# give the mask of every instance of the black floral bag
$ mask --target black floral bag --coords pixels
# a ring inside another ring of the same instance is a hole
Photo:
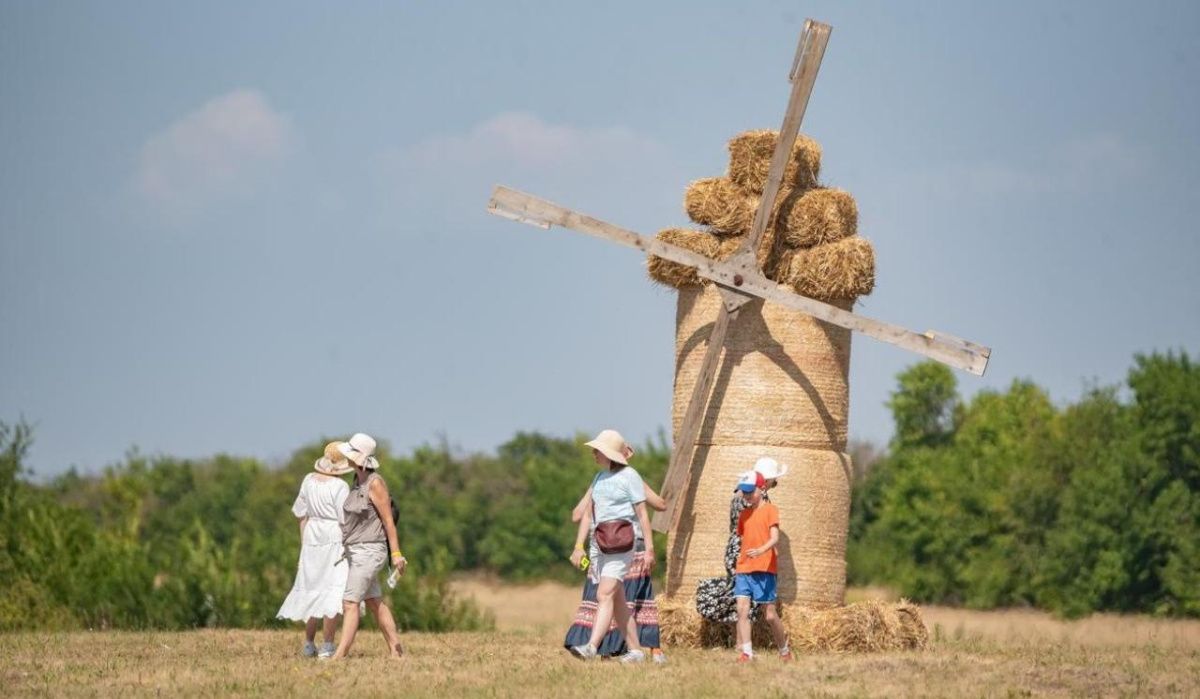
[[[737,606],[734,594],[734,574],[741,547],[741,538],[736,531],[738,517],[745,504],[740,496],[735,495],[731,503],[730,514],[730,534],[724,553],[724,565],[727,576],[703,579],[698,583],[696,595],[696,605],[698,613],[706,620],[719,623],[735,623],[737,619]],[[759,603],[751,601],[751,621],[757,621],[761,615],[761,607]]]

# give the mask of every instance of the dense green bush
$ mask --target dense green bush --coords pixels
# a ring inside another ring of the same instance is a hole
[[[1043,390],[1027,380],[962,401],[952,371],[929,362],[905,370],[889,402],[897,430],[886,454],[855,473],[848,559],[851,583],[885,583],[916,599],[981,607],[1034,605],[1072,616],[1102,609],[1200,617],[1200,368],[1185,354],[1137,356],[1124,387],[1097,387],[1072,406],[1056,407]],[[21,466],[33,436],[27,426],[0,424],[0,628],[168,628],[269,626],[294,576],[300,536],[289,506],[326,440],[304,446],[279,468],[225,455],[200,461],[130,455],[95,477],[69,473],[45,485],[32,484]],[[412,571],[390,595],[403,628],[421,630],[469,629],[491,624],[472,604],[454,598],[447,584],[452,572],[485,570],[512,580],[552,578],[579,581],[567,561],[575,531],[567,517],[597,469],[580,435],[568,440],[521,432],[491,455],[456,453],[444,444],[423,446],[402,457],[380,449],[381,470],[399,504],[401,542]],[[661,483],[670,453],[662,434],[640,448],[634,464],[649,484]]]
[[[1167,615],[1200,616],[1200,370],[1185,354],[1138,356],[1127,381],[1132,399],[1122,402],[1116,387],[1092,389],[1079,403],[1058,410],[1041,390],[1029,382],[1015,381],[1006,392],[983,391],[966,405],[959,399],[952,372],[939,365],[924,362],[903,372],[890,403],[897,429],[889,454],[855,484],[849,560],[851,581],[889,584],[915,599],[973,606],[1038,605],[1070,616],[1097,610],[1141,611]]]
[[[32,439],[28,427],[0,425],[0,628],[133,628],[254,627],[275,625],[274,614],[292,584],[299,547],[299,528],[289,509],[301,481],[321,451],[325,440],[301,448],[279,469],[268,469],[253,460],[224,456],[198,461],[132,455],[94,478],[70,473],[45,486],[35,486],[22,477],[21,463]],[[454,455],[446,445],[425,446],[402,458],[380,449],[381,473],[390,485],[400,510],[399,534],[411,571],[390,595],[403,628],[434,631],[486,627],[491,621],[470,603],[453,598],[447,580],[453,571],[487,570],[511,579],[554,578],[579,580],[567,561],[576,529],[569,522],[570,511],[597,469],[581,438],[557,439],[535,434],[519,434],[492,455]],[[640,450],[635,463],[652,484],[661,480],[669,453],[661,436]]]

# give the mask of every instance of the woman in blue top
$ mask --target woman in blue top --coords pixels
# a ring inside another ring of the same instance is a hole
[[[597,649],[615,617],[617,634],[626,637],[629,611],[623,588],[623,581],[636,555],[642,557],[640,564],[651,570],[654,564],[653,538],[646,536],[644,551],[635,553],[633,546],[637,531],[650,532],[649,518],[646,506],[646,497],[641,476],[626,463],[634,452],[615,430],[605,430],[586,444],[592,448],[595,461],[603,470],[592,480],[591,489],[593,508],[585,513],[579,524],[575,548],[571,556],[571,563],[577,568],[584,554],[584,543],[595,521],[597,527],[622,520],[633,525],[633,536],[629,536],[629,548],[623,552],[601,553],[594,535],[589,555],[591,562],[589,573],[598,583],[596,612],[589,643],[568,648],[572,654],[583,660],[598,658]],[[646,657],[637,639],[628,636],[625,640],[630,650],[620,657],[623,662],[642,662]]]

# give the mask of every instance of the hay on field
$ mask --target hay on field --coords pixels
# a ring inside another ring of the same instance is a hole
[[[685,194],[685,210],[690,219],[699,224],[710,226],[714,234],[722,236],[745,235],[750,231],[760,201],[760,197],[739,188],[727,177],[715,177],[696,180],[688,185]]]
[[[779,214],[783,241],[789,247],[809,247],[838,241],[856,235],[858,214],[854,198],[844,190],[828,188],[816,188],[805,192],[799,197],[787,202]]]
[[[858,237],[853,237],[811,248],[790,251],[785,255],[788,259],[781,261],[779,282],[789,284],[803,295],[822,300],[839,299],[851,299],[872,293],[875,281],[875,261],[873,248],[868,240]]]
[[[798,652],[873,652],[923,649],[928,646],[928,633],[917,606],[905,600],[895,603],[872,600],[823,610],[791,606],[784,606],[780,611],[792,650]],[[716,623],[703,619],[696,610],[694,597],[683,597],[676,599],[659,596],[656,601],[659,612],[660,632],[664,647],[733,647],[736,636],[734,625]],[[764,621],[759,621],[752,626],[752,642],[759,651],[775,647],[769,625]]]
[[[657,239],[717,260],[725,260],[735,252],[740,242],[739,238],[730,238],[722,239],[710,233],[703,231],[675,228],[661,230],[656,236]],[[709,284],[709,280],[700,277],[694,268],[651,255],[648,260],[647,267],[650,277],[655,281],[674,288],[681,288],[689,286],[701,286]]]
[[[746,131],[730,140],[728,146],[730,154],[729,177],[737,186],[760,195],[764,190],[779,132],[771,130]],[[816,185],[820,169],[821,149],[817,142],[802,134],[798,134],[785,170],[781,186],[790,189],[807,189]]]

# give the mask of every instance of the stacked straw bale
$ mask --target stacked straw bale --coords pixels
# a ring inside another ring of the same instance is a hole
[[[874,255],[867,240],[857,237],[857,208],[852,196],[845,191],[817,186],[821,155],[820,146],[807,136],[798,136],[756,257],[760,268],[769,279],[788,286],[805,295],[823,300],[850,299],[870,293],[874,284]],[[699,179],[688,185],[683,205],[690,220],[707,228],[698,232],[675,228],[662,230],[657,237],[718,260],[730,258],[752,228],[777,138],[776,131],[752,131],[738,135],[729,142],[730,159],[728,176]],[[693,271],[652,256],[647,267],[652,280],[674,288],[697,287],[709,284]],[[852,243],[826,251],[825,247],[853,239]]]
[[[729,177],[739,187],[760,195],[765,188],[771,161],[778,139],[778,132],[770,130],[759,130],[741,133],[730,140],[728,145],[730,156]],[[815,186],[819,174],[822,154],[819,143],[800,133],[793,146],[792,153],[783,175],[783,186],[789,189],[806,189]]]
[[[923,647],[927,636],[916,606],[871,604],[844,607],[846,538],[848,534],[851,466],[846,454],[850,331],[758,299],[744,306],[729,329],[696,444],[692,469],[678,525],[669,538],[666,589],[659,603],[666,643],[688,645],[729,645],[733,627],[701,621],[693,601],[699,581],[724,575],[723,552],[729,535],[728,516],[735,478],[762,456],[771,456],[792,469],[770,496],[781,512],[778,593],[794,643],[800,649],[855,650]],[[870,243],[857,236],[858,209],[848,192],[817,186],[822,149],[810,138],[799,136],[756,257],[767,278],[847,310],[874,287],[874,255]],[[733,256],[752,227],[777,139],[776,132],[754,130],[731,139],[728,176],[692,181],[684,197],[687,215],[707,230],[664,229],[657,237],[718,260]],[[648,267],[652,278],[678,290],[673,426],[677,436],[703,362],[707,340],[722,303],[719,291],[689,268],[651,256]]]
[[[737,475],[750,468],[759,456],[771,456],[792,469],[770,496],[782,514],[778,592],[781,600],[819,609],[842,605],[845,584],[845,547],[848,528],[851,471],[849,458],[844,452],[847,438],[850,331],[778,305],[758,300],[746,304],[729,328],[708,405],[702,419],[693,459],[692,478],[681,506],[679,525],[668,543],[667,595],[693,595],[700,580],[724,575],[722,554],[729,535],[728,514]],[[676,369],[673,411],[674,434],[678,434],[703,361],[707,339],[722,302],[716,287],[681,287],[677,304]],[[852,302],[843,299],[835,304],[847,310]]]

